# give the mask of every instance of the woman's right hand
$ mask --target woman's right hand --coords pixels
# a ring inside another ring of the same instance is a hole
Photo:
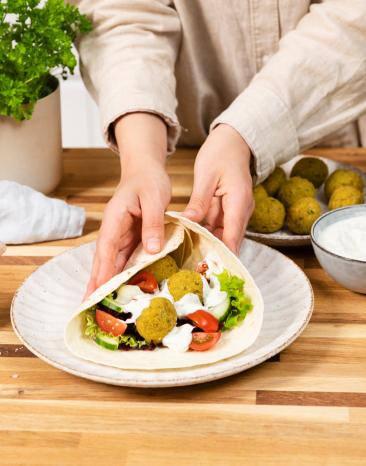
[[[159,252],[164,244],[164,213],[170,201],[171,193],[170,181],[165,169],[166,149],[166,126],[160,118],[149,114],[137,113],[125,116],[116,124],[115,131],[117,141],[121,155],[121,180],[113,196],[106,206],[98,237],[91,276],[87,289],[86,297],[92,292],[122,270],[134,248],[141,240],[146,251],[152,254]]]

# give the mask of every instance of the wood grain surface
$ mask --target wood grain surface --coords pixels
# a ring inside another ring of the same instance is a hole
[[[87,210],[87,220],[83,236],[79,238],[24,246],[9,246],[0,261],[0,466],[72,466],[108,464],[132,466],[251,465],[366,465],[366,296],[350,292],[337,285],[320,267],[310,247],[282,251],[295,261],[309,277],[315,292],[315,309],[310,324],[297,341],[275,358],[251,370],[223,380],[196,386],[171,389],[139,389],[108,386],[80,379],[49,366],[31,354],[18,340],[12,330],[9,317],[9,308],[13,294],[21,283],[33,270],[64,250],[96,238],[104,206],[112,194],[119,177],[119,163],[117,157],[106,150],[67,150],[64,155],[65,174],[56,196]],[[172,209],[182,210],[191,191],[195,151],[181,149],[170,160],[168,165],[173,187]],[[314,153],[350,163],[366,171],[366,149],[317,149]]]

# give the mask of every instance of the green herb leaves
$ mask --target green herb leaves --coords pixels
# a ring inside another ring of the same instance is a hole
[[[59,74],[65,79],[69,71],[73,73],[76,63],[76,59],[72,51],[72,46],[77,34],[88,32],[91,28],[91,24],[85,16],[81,15],[75,6],[65,4],[63,0],[47,0],[41,8],[39,0],[0,0],[0,115],[10,116],[18,120],[29,119],[32,114],[35,103],[41,98],[52,92],[55,88],[55,80],[49,75],[52,73]]]
[[[222,330],[228,330],[238,325],[245,317],[247,313],[253,308],[250,297],[247,296],[244,292],[244,281],[236,276],[231,276],[226,269],[222,273],[217,275],[221,287],[221,291],[225,291],[230,299],[230,306],[226,314],[220,319],[222,323]]]

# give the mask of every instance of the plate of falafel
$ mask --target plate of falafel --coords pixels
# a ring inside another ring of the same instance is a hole
[[[189,385],[220,379],[244,371],[265,361],[281,351],[294,341],[305,328],[312,314],[314,300],[311,285],[303,272],[295,263],[279,252],[255,241],[248,240],[243,242],[237,258],[219,240],[201,226],[170,212],[165,234],[166,241],[163,250],[154,256],[147,255],[139,244],[133,253],[125,270],[100,287],[81,304],[90,275],[95,247],[95,241],[68,250],[56,256],[33,272],[15,293],[10,314],[14,330],[25,346],[37,356],[49,364],[79,377],[119,386],[150,387],[171,387]]]
[[[156,255],[147,254],[140,243],[132,254],[124,270],[99,288],[76,309],[65,328],[65,343],[70,352],[80,358],[102,364],[123,369],[147,370],[161,370],[171,368],[180,368],[213,363],[242,352],[254,343],[259,334],[263,319],[263,302],[260,291],[243,263],[220,241],[201,226],[176,213],[170,212],[165,215],[165,244],[162,251]]]
[[[366,175],[356,168],[348,164],[343,164],[326,158],[320,157],[299,155],[287,163],[275,168],[268,178],[252,190],[255,201],[255,209],[249,222],[246,234],[247,237],[271,246],[298,246],[310,244],[310,233],[312,225],[324,212],[351,205],[364,203],[366,196]]]

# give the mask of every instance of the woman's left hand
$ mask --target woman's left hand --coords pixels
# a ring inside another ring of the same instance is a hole
[[[196,222],[203,222],[204,226],[224,242],[234,253],[238,253],[241,242],[244,236],[247,224],[254,208],[254,202],[252,192],[252,180],[250,172],[250,164],[251,154],[250,149],[238,132],[230,126],[225,124],[221,124],[212,131],[199,151],[195,162],[194,173],[194,182],[192,194],[189,202],[183,214]]]

